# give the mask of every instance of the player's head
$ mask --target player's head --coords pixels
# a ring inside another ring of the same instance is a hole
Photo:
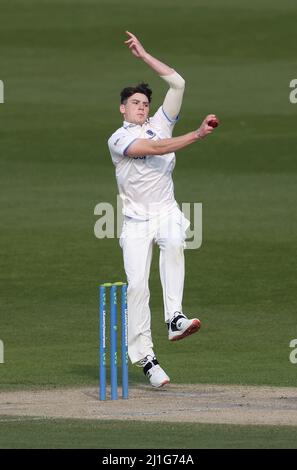
[[[152,90],[148,86],[148,84],[141,83],[133,87],[127,87],[122,90],[120,95],[121,99],[120,111],[126,121],[136,124],[142,125],[148,117],[149,113],[149,107],[151,100]]]

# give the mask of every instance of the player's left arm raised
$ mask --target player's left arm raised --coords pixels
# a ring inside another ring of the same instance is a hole
[[[181,107],[185,85],[185,80],[172,68],[157,59],[147,52],[137,37],[129,31],[125,31],[129,38],[124,42],[129,48],[134,56],[141,59],[161,77],[168,83],[169,89],[163,103],[163,109],[167,117],[171,120],[175,120],[179,113]]]

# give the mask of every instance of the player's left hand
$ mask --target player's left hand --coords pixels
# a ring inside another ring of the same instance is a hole
[[[135,56],[138,58],[144,58],[146,51],[139,40],[137,38],[135,35],[128,31],[126,31],[126,33],[129,37],[129,39],[125,41],[125,42],[133,54]]]

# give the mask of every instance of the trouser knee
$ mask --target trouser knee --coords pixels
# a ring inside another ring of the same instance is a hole
[[[128,286],[128,296],[133,297],[141,295],[146,295],[148,292],[148,282],[147,282],[144,280],[139,279],[134,281],[129,281]]]

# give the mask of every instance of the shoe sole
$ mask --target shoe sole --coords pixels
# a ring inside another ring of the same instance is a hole
[[[170,341],[177,341],[182,339],[193,334],[199,330],[201,326],[201,322],[197,319],[194,319],[192,323],[181,335],[171,338]]]
[[[157,385],[151,385],[155,388],[160,388],[170,383],[170,380],[167,380],[163,381],[160,385],[156,386]]]

